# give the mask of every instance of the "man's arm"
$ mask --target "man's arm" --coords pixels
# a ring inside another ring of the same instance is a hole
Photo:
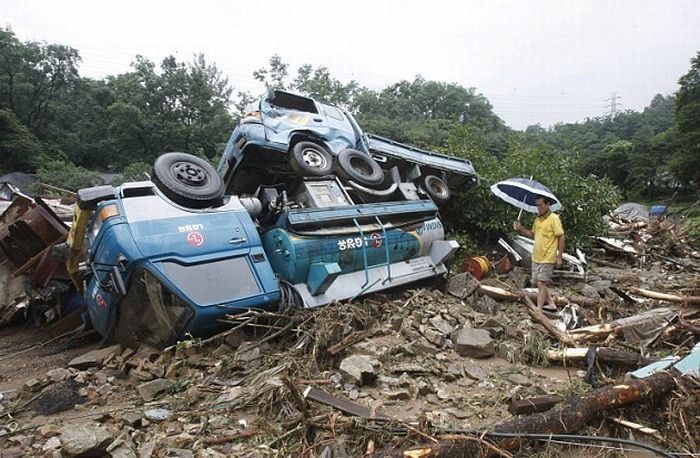
[[[533,231],[528,229],[521,225],[522,224],[518,221],[517,221],[513,223],[513,227],[516,232],[522,235],[526,236],[530,238],[534,238],[534,233]]]
[[[562,235],[558,237],[558,250],[556,262],[556,267],[560,268],[563,264],[563,255],[565,251],[565,237],[566,236]]]

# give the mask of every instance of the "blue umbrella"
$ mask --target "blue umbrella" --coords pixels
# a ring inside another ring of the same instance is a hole
[[[537,196],[540,195],[550,199],[550,208],[553,212],[562,208],[561,203],[547,187],[538,182],[531,179],[521,178],[511,178],[492,185],[490,189],[496,196],[520,209],[533,213],[538,213],[535,201]]]

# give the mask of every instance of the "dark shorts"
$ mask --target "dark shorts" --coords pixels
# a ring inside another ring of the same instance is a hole
[[[544,282],[547,284],[551,283],[554,266],[554,264],[548,263],[540,263],[532,262],[531,272],[531,276],[533,285],[535,285],[539,282]]]

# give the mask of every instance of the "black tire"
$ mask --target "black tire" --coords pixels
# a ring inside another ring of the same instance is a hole
[[[202,159],[186,153],[173,152],[163,154],[155,161],[153,169],[152,180],[161,192],[174,202],[180,205],[191,208],[204,208],[220,204],[224,191],[223,181],[212,165]]]
[[[426,175],[422,181],[422,187],[428,195],[437,205],[441,205],[450,200],[451,192],[446,182],[441,178],[434,175]]]
[[[384,180],[384,172],[376,161],[370,156],[357,150],[348,148],[340,152],[337,158],[337,169],[338,175],[345,179],[352,180],[358,184],[371,187],[375,187],[382,184]]]
[[[301,141],[293,146],[289,160],[291,169],[301,176],[323,176],[328,175],[332,172],[333,162],[331,155],[321,146],[316,143],[309,141]]]

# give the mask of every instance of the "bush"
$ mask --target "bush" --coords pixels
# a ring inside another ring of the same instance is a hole
[[[83,188],[103,184],[103,181],[98,173],[90,171],[82,167],[76,165],[65,159],[49,159],[43,158],[42,162],[38,170],[37,174],[42,183],[46,183],[55,186],[73,191]]]
[[[492,243],[505,234],[513,234],[512,223],[518,217],[518,210],[491,193],[490,186],[499,181],[513,177],[532,177],[549,188],[561,202],[563,207],[560,213],[569,247],[590,245],[590,236],[601,234],[605,228],[603,217],[620,203],[621,195],[619,191],[608,178],[600,179],[592,175],[582,176],[577,172],[580,168],[580,160],[574,153],[528,149],[517,146],[510,150],[502,160],[480,149],[472,149],[462,155],[471,159],[481,181],[477,187],[459,195],[445,212],[454,232],[469,234],[483,243]],[[527,227],[531,227],[535,214],[523,213],[522,223]]]

